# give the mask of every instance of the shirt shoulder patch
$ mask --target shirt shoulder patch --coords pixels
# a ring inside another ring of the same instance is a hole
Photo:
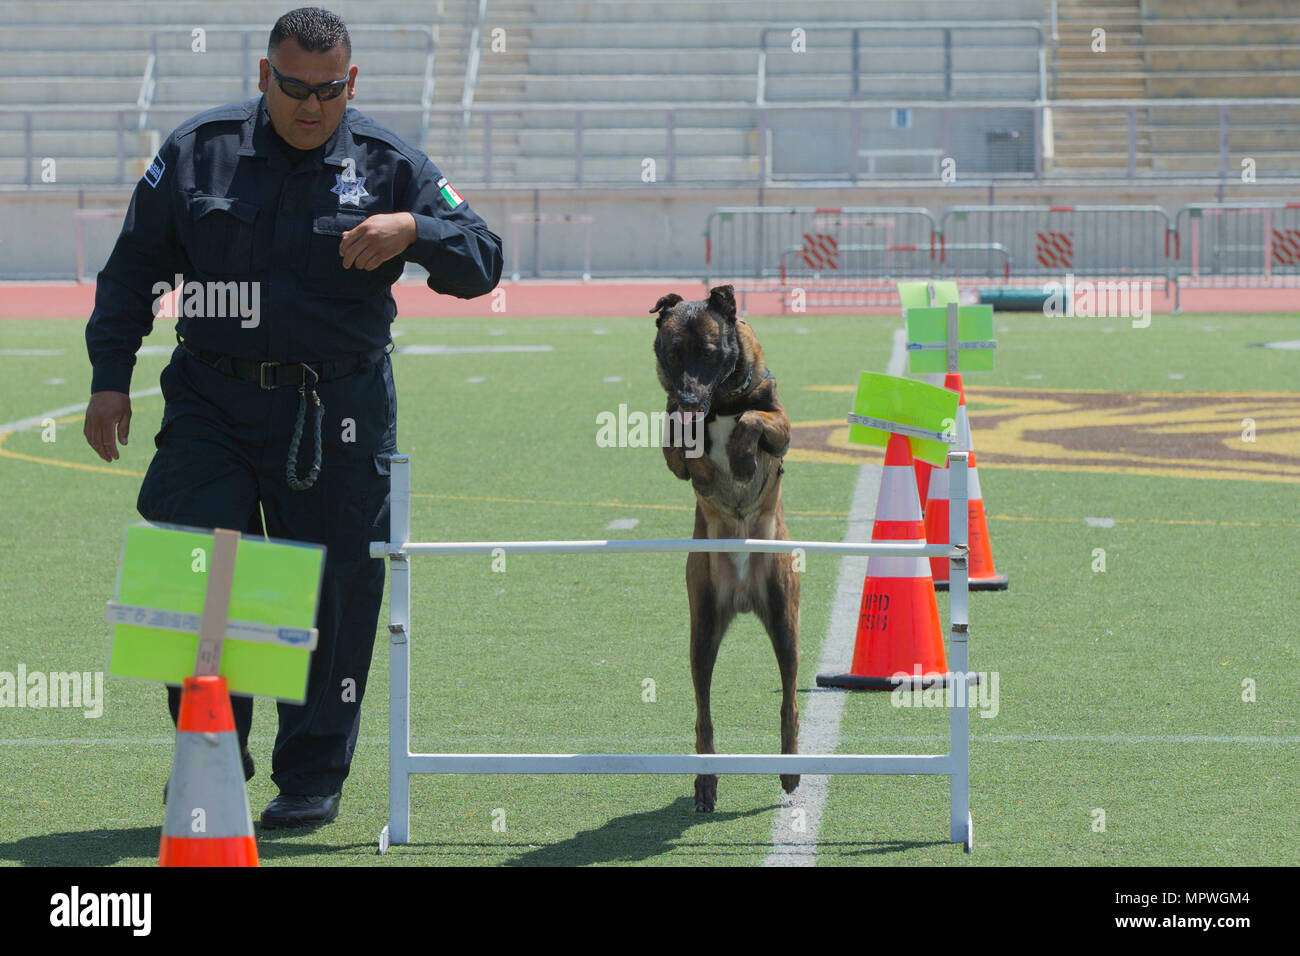
[[[435,185],[450,208],[454,209],[460,205],[464,200],[460,195],[449,183],[445,177],[440,177]]]
[[[145,172],[143,178],[146,183],[152,188],[156,188],[165,171],[165,164],[160,154],[155,156],[151,164]]]

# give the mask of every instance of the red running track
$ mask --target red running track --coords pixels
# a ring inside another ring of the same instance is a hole
[[[644,317],[659,297],[673,291],[688,299],[703,298],[707,291],[700,279],[659,280],[569,282],[553,281],[501,282],[498,292],[469,301],[434,294],[422,283],[403,283],[392,287],[400,317],[490,317],[494,319],[548,317]],[[0,283],[0,318],[88,319],[93,308],[94,285],[71,282]],[[1300,288],[1189,289],[1181,291],[1181,311],[1188,313],[1268,313],[1300,311]],[[744,296],[747,315],[782,315],[780,300],[776,292],[748,293]],[[812,317],[819,313],[896,315],[897,307],[857,307],[816,308],[805,314]],[[1171,313],[1174,309],[1173,297],[1157,287],[1152,293],[1152,313]]]

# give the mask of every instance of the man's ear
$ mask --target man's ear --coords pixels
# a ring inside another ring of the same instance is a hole
[[[656,322],[657,329],[661,324],[664,317],[663,313],[677,304],[683,301],[683,297],[675,293],[670,293],[660,298],[653,307],[648,311],[651,313],[659,313]]]
[[[734,323],[737,317],[737,313],[733,286],[729,284],[716,287],[710,290],[708,304],[710,309],[720,314],[730,323]]]
[[[263,57],[259,63],[259,74],[258,87],[259,91],[265,93],[268,88],[270,75],[269,68],[269,60]]]

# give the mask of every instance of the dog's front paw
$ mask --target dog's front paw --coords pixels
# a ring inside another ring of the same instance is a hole
[[[717,796],[717,775],[698,775],[695,780],[695,808],[697,812],[714,812]]]
[[[718,469],[706,454],[693,458],[689,456],[684,457],[685,466],[695,490],[707,496],[714,490],[718,479]]]
[[[729,453],[729,465],[732,476],[739,481],[746,482],[753,478],[757,468],[756,456],[752,453]]]
[[[762,430],[755,427],[743,416],[738,419],[727,443],[728,462],[732,476],[740,481],[747,481],[753,477],[757,469],[757,453]]]
[[[674,447],[668,446],[663,449],[667,465],[674,476],[682,480],[687,480],[690,476],[687,466],[687,461],[683,451],[680,447]]]

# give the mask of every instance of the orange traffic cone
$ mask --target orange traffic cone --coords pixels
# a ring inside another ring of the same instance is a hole
[[[936,598],[926,557],[880,557],[869,557],[850,674],[817,675],[817,686],[872,690],[891,690],[899,686],[912,687],[946,686],[949,676]],[[926,543],[908,438],[895,433],[889,438],[872,540]]]
[[[258,866],[258,857],[226,680],[219,676],[194,676],[184,681],[164,826],[159,855],[159,866]]]
[[[927,506],[930,476],[934,466],[928,462],[920,459],[914,459],[914,469],[919,495],[920,508],[923,514]]]
[[[944,387],[960,394],[957,416],[958,445],[955,450],[969,452],[968,493],[969,586],[971,590],[1004,590],[1008,588],[1008,577],[995,571],[988,535],[986,517],[979,481],[961,378],[958,373],[947,373]],[[931,543],[947,543],[949,527],[949,472],[947,466],[932,470],[928,500],[925,507],[925,535]],[[947,590],[949,585],[949,562],[947,558],[930,558],[935,590]]]

